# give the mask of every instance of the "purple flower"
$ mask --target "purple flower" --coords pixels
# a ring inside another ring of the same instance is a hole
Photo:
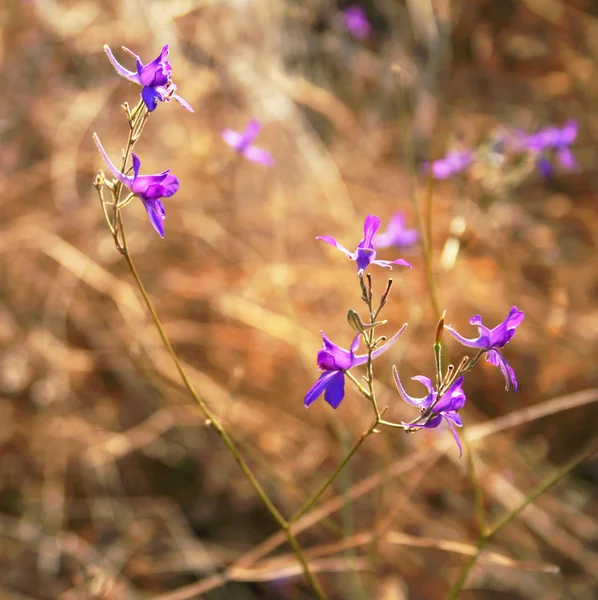
[[[222,139],[240,154],[248,160],[269,167],[275,164],[274,158],[266,151],[251,144],[261,129],[261,125],[258,120],[250,120],[246,128],[242,134],[226,128],[221,135]]]
[[[133,194],[141,199],[144,205],[153,226],[160,236],[164,238],[164,228],[165,210],[160,198],[173,196],[178,190],[179,186],[179,180],[167,170],[161,173],[152,175],[139,175],[140,161],[136,155],[132,153],[133,171],[133,176],[128,176],[120,172],[110,160],[97,135],[93,134],[93,138],[109,169],[117,180],[130,189]]]
[[[454,426],[462,427],[462,420],[458,412],[465,404],[466,398],[462,388],[464,377],[460,376],[453,383],[433,408],[431,413],[420,422],[403,423],[403,425],[414,428],[437,428],[444,417],[452,432],[460,452],[462,456],[462,448],[458,434]],[[393,367],[394,379],[399,392],[404,401],[420,409],[423,414],[436,402],[438,396],[430,379],[424,376],[416,376],[411,379],[421,382],[428,390],[428,394],[422,398],[414,398],[408,395],[402,385],[396,367]]]
[[[506,381],[506,387],[507,391],[512,383],[515,392],[518,387],[517,381],[513,370],[499,351],[498,349],[504,347],[513,337],[517,328],[524,319],[524,313],[513,306],[505,320],[493,329],[489,329],[482,324],[482,318],[478,315],[471,318],[470,323],[478,327],[479,337],[475,339],[469,339],[465,338],[458,333],[450,326],[444,326],[454,338],[467,347],[477,348],[486,352],[486,360],[495,366],[500,367]]]
[[[574,142],[578,134],[578,123],[574,120],[570,120],[560,129],[553,126],[547,127],[540,130],[535,134],[527,135],[520,133],[515,140],[515,147],[527,149],[540,155],[537,164],[539,170],[545,177],[549,177],[553,174],[554,168],[546,156],[546,153],[552,151],[556,152],[558,162],[566,171],[572,171],[576,169],[578,165],[570,149],[570,145]]]
[[[365,11],[361,6],[355,5],[347,8],[343,14],[346,28],[355,38],[364,39],[370,35],[371,31],[371,27]]]
[[[344,373],[352,368],[367,363],[368,355],[354,355],[359,346],[361,334],[357,334],[353,340],[349,351],[342,348],[331,342],[322,331],[323,347],[318,353],[317,358],[318,367],[323,373],[305,396],[304,401],[306,409],[324,393],[325,401],[335,409],[339,406],[345,395]],[[385,345],[372,352],[372,359],[377,358],[398,340],[407,327],[406,323]]]
[[[397,212],[391,217],[386,231],[376,234],[373,240],[375,248],[384,248],[392,246],[401,247],[408,247],[413,245],[418,240],[419,234],[416,229],[405,229],[405,218],[403,213]]]
[[[452,149],[442,158],[431,162],[427,162],[422,165],[424,172],[431,172],[435,179],[447,179],[464,170],[473,163],[474,155],[473,151],[458,150]]]
[[[398,259],[393,261],[376,260],[376,253],[373,243],[373,239],[380,225],[380,219],[376,216],[372,215],[368,215],[365,220],[364,225],[364,237],[359,243],[355,252],[351,252],[341,245],[335,239],[330,236],[317,236],[316,239],[319,239],[335,247],[346,255],[351,260],[357,262],[358,276],[362,276],[368,266],[372,264],[391,269],[393,264],[405,266],[412,268],[411,264],[402,259]]]
[[[137,84],[142,86],[141,96],[149,112],[154,111],[159,101],[169,101],[173,98],[189,111],[194,112],[191,106],[182,98],[175,93],[177,86],[173,83],[171,78],[172,68],[168,60],[169,45],[164,46],[159,56],[153,61],[145,65],[141,61],[137,55],[124,46],[123,50],[136,60],[136,72],[127,70],[117,61],[108,45],[104,45],[104,49],[112,65],[121,76]]]

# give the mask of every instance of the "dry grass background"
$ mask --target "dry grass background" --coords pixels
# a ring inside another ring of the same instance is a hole
[[[336,413],[321,401],[306,412],[301,398],[317,376],[315,361],[321,327],[335,342],[349,343],[345,312],[360,305],[353,268],[313,237],[331,233],[349,246],[358,241],[365,213],[388,217],[400,208],[414,224],[406,146],[418,160],[440,155],[455,142],[478,145],[500,124],[528,128],[577,117],[582,132],[574,150],[583,168],[545,183],[532,173],[518,179],[481,163],[467,179],[438,184],[433,189],[434,256],[437,266],[454,215],[463,215],[467,224],[455,265],[437,269],[438,297],[452,324],[464,331],[472,313],[496,324],[515,303],[527,316],[506,353],[520,380],[519,393],[505,393],[499,371],[482,364],[467,380],[466,430],[490,518],[498,519],[597,434],[598,228],[596,153],[598,84],[598,10],[589,0],[367,2],[376,35],[364,45],[348,38],[341,28],[339,6],[325,1],[8,1],[1,8],[0,161],[0,583],[3,599],[153,598],[167,600],[201,597],[216,599],[311,598],[273,524],[232,460],[185,393],[106,229],[91,183],[101,163],[90,138],[96,130],[113,157],[125,143],[126,125],[119,103],[135,101],[138,90],[115,75],[101,48],[127,45],[149,61],[168,42],[178,90],[197,110],[192,116],[175,104],[158,106],[137,149],[148,174],[170,167],[182,182],[179,193],[167,201],[166,240],[156,237],[138,201],[125,214],[134,257],[167,330],[203,396],[223,420],[276,503],[289,515],[319,486],[370,422],[369,408],[352,391]],[[332,598],[441,599],[476,542],[473,484],[451,441],[437,432],[407,436],[385,431],[370,439],[314,512],[301,519],[299,540]],[[462,598],[592,599],[598,587],[597,461],[586,461],[500,533],[474,571]],[[415,269],[398,271],[388,311],[389,330],[409,321],[408,333],[377,365],[380,399],[395,420],[409,417],[391,384],[390,364],[398,364],[404,378],[433,370],[432,338],[435,324],[420,253],[410,253]],[[223,127],[242,128],[250,116],[265,124],[258,143],[276,155],[277,167],[270,171],[248,164],[227,168],[231,153],[218,136]],[[415,176],[420,199],[427,197],[427,180]],[[394,63],[402,68],[403,91],[390,69]],[[236,560],[225,585],[217,575]],[[385,273],[375,272],[375,285],[383,289]]]

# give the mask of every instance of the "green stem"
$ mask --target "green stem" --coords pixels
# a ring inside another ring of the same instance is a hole
[[[195,389],[178,358],[164,330],[157,314],[141,280],[127,247],[121,214],[119,211],[118,215],[123,245],[123,254],[145,302],[147,308],[158,331],[163,343],[183,381],[185,386],[231,454],[247,479],[281,529],[285,532],[288,542],[302,567],[305,577],[320,600],[325,600],[326,596],[315,576],[311,573],[309,566],[298,544],[294,535],[290,530],[289,523],[275,506],[254,475],[250,468],[241,455],[235,444],[221,424]]]
[[[398,77],[401,94],[401,99],[399,113],[399,118],[404,140],[403,149],[406,163],[408,168],[409,180],[409,188],[410,196],[416,219],[416,225],[420,235],[420,244],[424,261],[430,299],[436,318],[439,318],[441,313],[437,296],[431,249],[431,242],[428,237],[416,188],[415,173],[415,164],[409,138],[409,130],[407,119],[406,111],[404,107],[406,103],[406,94],[404,90],[401,76],[399,72]],[[431,183],[428,189],[428,194],[432,195],[432,186]],[[431,213],[429,218],[430,218],[429,228],[431,232]],[[431,212],[431,198],[429,202],[430,212]]]
[[[543,493],[565,476],[582,462],[592,455],[598,450],[596,441],[592,441],[589,447],[577,455],[562,467],[549,477],[516,507],[502,518],[499,522],[484,533],[479,536],[476,546],[476,553],[464,564],[457,580],[447,595],[447,600],[456,600],[480,554],[489,541],[494,536],[504,527],[508,524]]]
[[[342,461],[326,481],[312,497],[290,518],[289,523],[292,524],[296,522],[300,517],[310,510],[343,469],[364,442],[374,431],[379,422],[376,418],[371,425],[360,437]]]
[[[276,507],[258,481],[228,434],[219,421],[196,391],[177,356],[165,332],[136,268],[128,249],[120,203],[120,197],[122,189],[122,183],[118,181],[113,190],[114,204],[114,225],[111,229],[119,250],[124,257],[141,293],[148,310],[163,342],[185,386],[227,448],[270,514],[285,533],[289,544],[302,568],[305,577],[319,600],[327,600],[327,596],[311,571],[307,562],[287,521]],[[138,105],[130,115],[130,130],[126,147],[124,152],[121,170],[124,174],[131,151],[141,134],[148,117],[148,113],[146,109]],[[117,238],[119,228],[121,241]]]

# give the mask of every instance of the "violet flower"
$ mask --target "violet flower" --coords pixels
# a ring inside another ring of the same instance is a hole
[[[478,327],[479,337],[474,339],[469,339],[465,338],[458,333],[450,326],[445,326],[445,329],[456,339],[462,344],[468,347],[477,348],[486,352],[486,360],[495,366],[500,367],[506,381],[506,389],[509,390],[511,383],[516,392],[518,388],[518,384],[513,370],[499,351],[498,349],[502,348],[511,340],[515,333],[517,328],[524,319],[524,313],[513,306],[505,320],[493,329],[488,328],[482,324],[481,316],[477,315],[470,320],[470,323]]]
[[[171,78],[172,68],[168,60],[169,45],[165,45],[157,58],[145,66],[134,52],[123,46],[123,50],[136,60],[136,72],[127,70],[117,61],[108,45],[104,45],[104,49],[112,65],[119,74],[130,81],[142,86],[141,96],[149,112],[154,111],[159,101],[164,101],[168,102],[173,98],[189,111],[194,112],[192,108],[185,100],[175,93],[177,86],[173,83]]]
[[[354,5],[347,8],[343,13],[345,25],[350,34],[356,38],[362,40],[366,38],[370,35],[372,29],[367,17],[365,10],[360,6]]]
[[[431,172],[433,177],[440,180],[447,179],[464,170],[471,165],[474,159],[474,152],[466,150],[458,150],[452,149],[442,158],[431,162],[427,162],[422,165],[423,172]]]
[[[539,171],[546,177],[552,176],[554,169],[546,154],[552,151],[556,153],[557,159],[562,168],[568,171],[572,171],[576,169],[578,165],[571,151],[570,146],[575,140],[578,134],[578,123],[574,120],[570,120],[561,128],[552,126],[541,129],[537,133],[530,135],[524,135],[520,134],[516,140],[515,145],[539,154],[540,158],[538,159],[537,164]]]
[[[384,248],[392,246],[401,247],[405,248],[411,246],[417,242],[420,233],[415,229],[405,229],[405,219],[404,214],[400,212],[396,212],[391,218],[388,224],[386,231],[376,234],[373,239],[373,243],[376,248]]]
[[[399,259],[392,261],[380,260],[376,260],[376,253],[373,243],[373,239],[380,225],[380,220],[377,216],[371,215],[367,215],[364,224],[364,237],[359,243],[355,252],[351,252],[330,236],[318,236],[315,238],[332,245],[342,252],[350,259],[357,262],[358,276],[362,276],[368,266],[372,264],[391,269],[393,264],[395,264],[412,268],[412,265],[403,259]]]
[[[434,406],[430,414],[419,422],[417,420],[411,423],[401,423],[407,427],[414,428],[437,428],[444,418],[452,432],[460,452],[462,456],[462,446],[456,430],[454,426],[462,427],[463,423],[458,411],[465,405],[466,397],[461,387],[465,376],[457,377],[435,406],[438,395],[434,389],[430,379],[424,376],[416,376],[411,379],[421,382],[428,390],[428,394],[421,398],[413,398],[406,393],[400,380],[397,369],[393,367],[394,380],[400,394],[404,401],[420,409],[422,413]]]
[[[141,199],[153,226],[160,236],[164,238],[164,230],[165,210],[160,198],[173,196],[179,189],[179,181],[177,177],[171,174],[169,170],[153,175],[139,175],[140,161],[136,155],[132,153],[133,171],[133,177],[124,174],[112,163],[104,149],[97,135],[93,134],[94,140],[109,169],[117,180],[127,187],[133,194]]]
[[[336,409],[344,398],[345,392],[345,372],[354,367],[364,364],[368,361],[368,355],[354,355],[359,346],[361,334],[355,336],[348,351],[339,347],[328,339],[322,330],[323,346],[317,356],[318,367],[323,373],[307,393],[304,399],[305,408],[309,406],[324,393],[325,400],[331,407]],[[396,334],[381,347],[372,352],[372,359],[377,358],[398,340],[407,327],[406,323]]]
[[[226,128],[221,135],[222,139],[241,155],[248,160],[269,167],[275,165],[275,159],[266,151],[251,144],[261,129],[261,123],[254,119],[250,120],[245,130],[241,133]]]

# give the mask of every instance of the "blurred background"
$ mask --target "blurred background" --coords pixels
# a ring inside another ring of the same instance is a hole
[[[351,250],[361,238],[364,215],[377,214],[385,225],[396,210],[404,213],[408,228],[416,227],[415,199],[431,224],[437,308],[431,299],[420,247],[382,250],[380,258],[410,260],[414,269],[395,268],[384,333],[390,335],[408,321],[407,334],[376,363],[378,397],[390,420],[412,420],[414,411],[401,400],[392,384],[391,364],[397,365],[410,394],[422,391],[409,377],[434,373],[433,340],[438,308],[458,331],[473,338],[472,314],[494,327],[516,304],[527,316],[504,354],[518,376],[519,392],[505,392],[501,371],[483,362],[466,379],[467,404],[462,415],[489,523],[502,517],[596,436],[598,420],[597,194],[598,4],[589,0],[379,0],[359,3],[369,27],[362,31],[347,22],[347,1],[5,0],[0,8],[0,139],[0,596],[7,599],[312,599],[284,538],[259,551],[277,527],[180,383],[104,220],[92,182],[102,163],[90,137],[95,130],[115,161],[129,134],[121,103],[136,104],[140,88],[116,75],[101,47],[108,43],[124,66],[135,68],[120,46],[127,46],[149,63],[168,42],[177,90],[196,110],[191,115],[174,102],[157,106],[136,149],[148,174],[171,168],[181,181],[179,193],[166,200],[166,238],[157,237],[137,199],[124,211],[131,252],[171,340],[202,396],[222,420],[277,506],[289,516],[320,486],[371,422],[371,408],[352,388],[336,412],[320,399],[306,412],[302,399],[315,380],[321,328],[335,342],[347,348],[354,334],[346,323],[346,311],[363,307],[353,264],[314,237],[331,234]],[[298,539],[331,599],[442,599],[478,539],[474,485],[447,429],[408,434],[388,429],[370,437],[303,525]],[[462,599],[590,599],[598,597],[598,461],[586,460],[500,532],[474,568]],[[498,141],[506,134],[562,124],[576,118],[580,133],[571,148],[580,166],[545,179],[528,159],[503,152]],[[277,158],[273,169],[238,159],[219,136],[224,127],[241,131],[251,117],[264,125],[256,143]],[[422,173],[421,162],[437,159],[453,148],[476,150],[474,165],[450,179],[437,182]],[[373,269],[374,289],[382,292],[388,272]],[[464,351],[449,339],[445,351],[456,364]]]

